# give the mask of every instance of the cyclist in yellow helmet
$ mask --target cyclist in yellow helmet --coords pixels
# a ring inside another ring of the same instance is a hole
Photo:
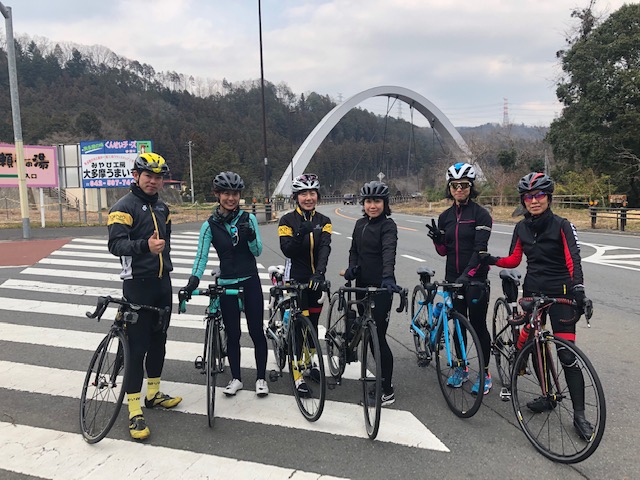
[[[172,288],[169,274],[173,269],[170,257],[171,220],[168,206],[158,198],[158,191],[163,187],[163,177],[169,173],[169,168],[163,157],[155,153],[142,153],[136,158],[133,169],[134,182],[130,186],[131,191],[117,202],[110,210],[108,221],[109,242],[108,247],[111,253],[120,257],[122,268],[120,276],[123,280],[123,296],[131,302],[163,308],[172,306]],[[171,408],[180,403],[182,397],[173,397],[160,392],[160,379],[164,362],[169,319],[160,325],[157,314],[141,310],[136,324],[127,324],[127,334],[131,356],[130,373],[125,389],[127,394],[130,424],[129,429],[132,438],[141,440],[151,435],[141,409],[141,392],[145,367],[148,376],[145,403],[146,408],[162,407]]]

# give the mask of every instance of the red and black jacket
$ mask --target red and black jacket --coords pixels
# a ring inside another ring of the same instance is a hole
[[[521,221],[515,226],[509,256],[499,259],[495,265],[505,268],[515,268],[521,263],[523,253],[527,258],[527,270],[523,286],[524,291],[552,295],[567,295],[573,286],[583,283],[583,273],[581,265],[580,248],[575,227],[569,221],[554,214],[549,208],[542,214],[535,217],[527,214],[525,219]]]

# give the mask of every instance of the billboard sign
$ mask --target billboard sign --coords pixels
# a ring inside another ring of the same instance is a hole
[[[136,158],[140,153],[152,152],[152,141],[120,140],[97,140],[80,142],[80,147],[82,178],[82,188],[107,188],[128,187],[133,181],[132,169]]]
[[[23,145],[25,165],[26,183],[27,187],[35,187],[39,188],[54,187],[58,187],[58,171],[56,151],[56,147],[50,146],[31,146]],[[0,143],[0,187],[18,187],[18,171],[16,150],[15,145]]]

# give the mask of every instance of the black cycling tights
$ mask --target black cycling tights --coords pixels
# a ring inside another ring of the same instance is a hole
[[[488,369],[490,360],[491,348],[491,338],[487,326],[486,319],[489,302],[489,286],[485,284],[483,285],[469,285],[463,291],[464,299],[454,299],[454,309],[463,315],[466,316],[477,334],[482,352],[485,369]]]
[[[166,351],[165,347],[167,336],[159,324],[157,313],[141,309],[138,313],[138,321],[134,324],[126,324],[127,334],[130,349],[130,371],[127,384],[125,388],[127,393],[136,393],[141,391],[145,367],[148,378],[156,378],[161,377]],[[170,277],[166,275],[162,278],[142,278],[125,280],[123,284],[123,296],[130,302],[162,308],[172,305],[172,290]]]
[[[258,276],[256,275],[234,285],[229,285],[230,288],[244,287],[243,303],[245,315],[250,336],[253,342],[257,372],[257,379],[265,379],[267,355],[267,344],[263,329],[263,323],[264,303],[261,284]],[[241,349],[240,344],[241,331],[240,326],[240,311],[237,296],[221,296],[220,303],[227,336],[227,351],[232,377],[241,380],[240,356]]]

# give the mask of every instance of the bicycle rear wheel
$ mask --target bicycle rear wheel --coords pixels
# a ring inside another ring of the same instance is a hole
[[[297,405],[305,418],[312,422],[319,419],[324,407],[326,392],[325,370],[321,347],[315,329],[308,317],[298,314],[289,329],[288,351],[291,363],[289,368],[292,380],[293,390]],[[299,384],[304,383],[304,388]]]
[[[537,450],[546,457],[556,462],[572,464],[585,460],[596,450],[603,436],[606,420],[606,411],[605,398],[600,380],[590,361],[575,344],[547,334],[541,342],[531,341],[526,344],[517,356],[512,376],[512,404],[520,426],[525,435]],[[574,425],[574,406],[567,382],[567,373],[574,378],[581,375],[584,383],[584,396],[585,418],[593,428],[591,436],[585,440],[578,433]],[[542,381],[547,384],[547,393],[543,396]]]
[[[125,387],[128,377],[129,355],[129,346],[124,332],[120,330],[111,330],[102,341],[94,353],[85,376],[80,401],[80,425],[83,437],[88,443],[96,443],[103,439],[108,433],[117,419],[125,394]]]
[[[484,365],[478,338],[475,331],[465,317],[454,311],[449,311],[446,320],[441,323],[438,328],[436,349],[436,370],[440,387],[449,408],[458,416],[462,418],[469,418],[477,412],[482,402],[483,395],[482,391],[484,383]],[[471,391],[473,384],[479,377],[480,384],[480,394],[476,395]]]
[[[207,331],[208,333],[207,338],[206,371],[206,387],[207,409],[208,423],[209,427],[213,427],[215,420],[215,415],[214,417],[216,395],[215,394],[217,375],[219,373],[221,362],[221,338],[220,330],[213,319],[210,319]]]
[[[516,328],[508,324],[508,319],[512,314],[511,306],[507,303],[506,298],[502,297],[497,299],[495,303],[492,324],[492,349],[495,360],[499,378],[503,387],[510,390],[511,386],[511,366],[515,356]]]
[[[363,334],[361,341],[362,350],[361,367],[361,373],[363,400],[365,426],[369,438],[375,439],[379,429],[381,413],[382,387],[382,373],[380,348],[376,325],[371,319],[365,322]]]
[[[346,309],[342,312],[338,311],[340,296],[335,292],[332,296],[328,312],[327,329],[325,336],[329,369],[330,373],[335,379],[339,379],[344,373],[346,362],[347,324],[346,326],[347,313]]]
[[[430,322],[427,304],[427,293],[422,285],[416,285],[413,291],[411,307],[411,316],[412,320],[421,331],[425,334],[424,338],[412,329],[411,332],[413,336],[418,365],[422,367],[428,366],[431,360],[431,355],[429,347],[430,327]]]

